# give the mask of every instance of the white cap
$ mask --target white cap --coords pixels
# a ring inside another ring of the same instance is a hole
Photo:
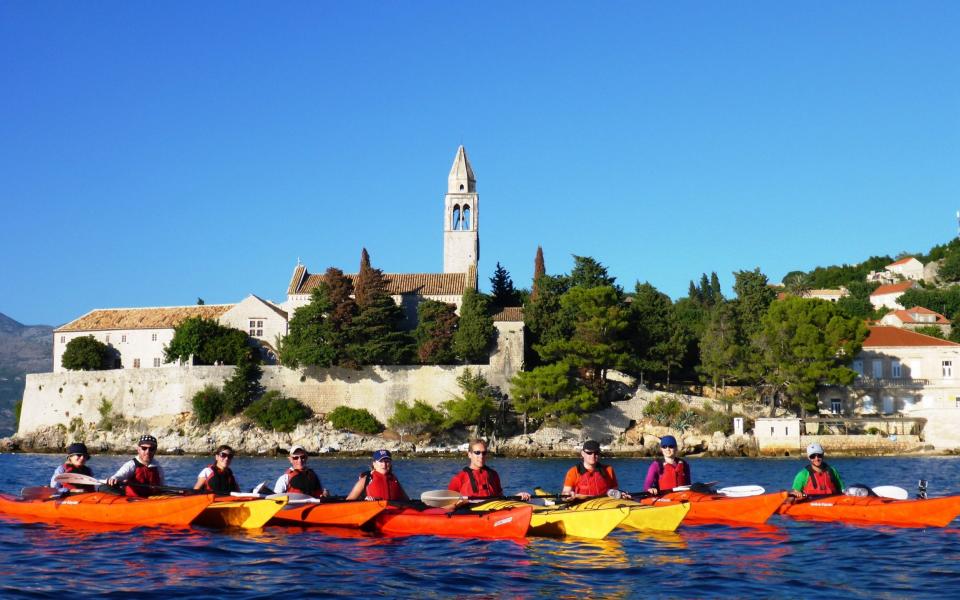
[[[814,442],[807,446],[807,454],[808,458],[814,454],[824,454],[824,451],[822,447],[819,443]]]
[[[300,445],[295,445],[290,448],[289,453],[291,455],[295,454],[297,451],[301,451],[306,454],[306,451],[304,447]]]

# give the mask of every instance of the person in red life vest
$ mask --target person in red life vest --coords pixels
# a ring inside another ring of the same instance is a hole
[[[87,485],[77,485],[64,483],[56,481],[56,476],[65,473],[76,473],[93,477],[93,471],[85,464],[90,458],[86,445],[82,443],[72,443],[67,450],[68,454],[66,462],[57,467],[51,479],[50,487],[55,488],[58,493],[69,493],[72,491],[79,491],[90,492],[94,491],[95,486]]]
[[[619,486],[614,470],[611,466],[600,463],[601,450],[598,441],[589,440],[583,443],[581,451],[582,462],[570,468],[566,474],[561,495],[569,497],[585,498],[606,495],[611,490],[617,490]],[[629,498],[629,494],[621,493],[622,497]]]
[[[409,500],[399,481],[392,471],[392,457],[389,450],[382,449],[374,452],[372,456],[372,470],[362,472],[358,480],[347,496],[345,500]]]
[[[457,505],[462,505],[473,499],[493,498],[504,496],[499,476],[497,472],[485,464],[486,458],[489,452],[487,444],[483,439],[472,439],[468,445],[468,451],[469,465],[452,477],[448,485],[448,490],[459,492],[463,498]],[[530,493],[524,491],[516,494],[521,500],[528,501],[531,497]]]
[[[163,486],[165,481],[163,469],[154,458],[157,450],[157,439],[151,435],[144,435],[139,439],[136,457],[124,463],[112,477],[107,480],[108,485],[113,486],[120,484],[124,486],[124,493],[128,496],[146,497],[164,493],[157,486]]]
[[[820,443],[811,443],[807,448],[807,454],[809,462],[795,477],[790,494],[797,498],[812,496],[834,495],[843,493],[844,486],[839,474],[836,469],[826,463],[824,459],[824,451]]]
[[[239,492],[240,488],[230,467],[235,451],[228,445],[220,445],[214,453],[214,462],[203,469],[199,474],[194,489],[207,491],[219,495],[226,496],[233,492]]]
[[[319,498],[330,496],[329,491],[324,487],[318,475],[311,469],[307,468],[306,464],[308,456],[303,446],[295,445],[289,450],[289,459],[291,466],[277,481],[273,489],[277,493],[297,493],[304,494]]]
[[[662,457],[655,460],[650,466],[644,481],[644,488],[648,493],[656,495],[680,486],[687,486],[691,484],[691,473],[689,464],[678,456],[678,444],[676,438],[670,434],[661,438],[660,445]]]

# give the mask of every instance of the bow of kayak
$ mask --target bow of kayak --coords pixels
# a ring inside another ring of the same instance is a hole
[[[262,528],[271,518],[287,504],[287,497],[271,499],[257,499],[242,500],[230,496],[225,497],[217,497],[214,502],[208,505],[194,522],[195,524],[218,528],[233,527],[248,529]]]
[[[533,511],[527,535],[550,537],[560,537],[571,536],[594,539],[603,539],[631,513],[629,508],[616,506],[593,508],[585,508],[578,504],[570,506],[566,505],[548,506],[532,506]],[[505,500],[497,500],[474,505],[471,509],[478,512],[530,506],[524,502]]]
[[[287,506],[272,516],[271,524],[284,525],[334,526],[358,528],[364,525],[387,508],[387,501],[361,501],[327,501],[316,503],[311,502]]]
[[[839,495],[810,499],[781,505],[778,513],[798,519],[825,521],[838,521],[862,524],[875,524],[908,527],[945,527],[960,514],[960,496],[907,500],[898,500],[879,497],[862,497]]]
[[[786,491],[752,496],[730,497],[719,494],[709,494],[689,491],[667,493],[662,496],[640,499],[641,504],[655,506],[679,502],[689,502],[690,506],[689,512],[684,520],[684,524],[697,525],[712,523],[726,523],[763,524],[777,511],[788,495]]]
[[[587,500],[576,505],[583,510],[595,508],[623,507],[629,509],[629,513],[618,525],[623,528],[653,531],[675,531],[690,510],[690,502],[675,502],[659,506],[647,506],[631,500],[600,497]]]
[[[377,515],[373,521],[374,527],[380,532],[391,535],[438,535],[489,538],[521,538],[527,535],[534,507],[527,505],[486,512],[458,512],[432,508],[424,510],[409,508],[392,507]]]
[[[135,498],[100,492],[73,494],[62,498],[39,500],[28,500],[0,493],[0,513],[29,516],[45,520],[67,519],[100,523],[151,526],[155,525],[186,526],[196,519],[215,498],[212,494],[176,496],[154,496],[147,498]]]

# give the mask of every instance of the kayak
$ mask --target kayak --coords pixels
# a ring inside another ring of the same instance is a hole
[[[595,539],[601,539],[605,537],[623,521],[631,512],[631,508],[616,506],[597,508],[588,508],[579,503],[571,505],[543,506],[532,506],[533,511],[527,535],[550,537],[572,536]],[[471,510],[480,512],[530,506],[524,502],[507,500],[494,500],[471,506]]]
[[[158,525],[187,526],[215,499],[213,494],[177,496],[152,496],[148,498],[136,498],[100,492],[76,494],[59,498],[35,500],[28,500],[5,494],[0,494],[0,512],[34,517],[46,520],[68,519],[101,523],[151,526]]]
[[[240,499],[228,496],[223,497],[217,496],[214,501],[205,508],[198,518],[194,520],[194,524],[218,528],[229,527],[237,527],[247,529],[254,529],[261,528],[279,511],[287,504],[287,497],[271,499]]]
[[[839,521],[866,524],[877,524],[910,527],[945,527],[960,514],[960,496],[907,500],[900,500],[871,496],[864,497],[840,495],[835,495],[782,504],[778,512],[794,518],[824,521]]]
[[[781,492],[751,496],[735,497],[691,491],[669,492],[661,496],[643,498],[638,501],[642,504],[652,506],[661,506],[681,502],[689,502],[690,510],[683,522],[686,525],[699,525],[711,523],[734,523],[763,524],[776,512],[788,495],[787,492]]]
[[[594,508],[625,507],[630,509],[629,515],[618,525],[622,528],[657,531],[675,531],[690,510],[690,502],[678,502],[657,506],[647,506],[633,500],[619,499],[608,497],[599,497],[586,500],[576,505],[588,509]]]
[[[293,505],[288,505],[274,515],[269,523],[279,525],[306,525],[352,527],[357,528],[361,527],[387,508],[387,501],[327,501],[316,503],[311,502]]]
[[[375,528],[382,533],[393,535],[441,535],[489,538],[520,538],[525,536],[530,524],[532,513],[532,506],[527,505],[486,512],[467,512],[451,511],[440,508],[428,508],[424,510],[418,510],[411,508],[391,507],[377,515],[372,522]]]

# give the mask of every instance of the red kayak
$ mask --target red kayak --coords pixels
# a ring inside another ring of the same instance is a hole
[[[733,497],[720,494],[711,494],[692,491],[669,492],[661,496],[640,499],[639,502],[646,505],[659,506],[685,501],[690,503],[690,509],[683,521],[682,525],[693,525],[715,523],[728,523],[763,524],[776,512],[788,495],[787,492],[781,492],[751,496]]]
[[[533,510],[532,505],[486,512],[458,512],[440,508],[430,508],[423,510],[396,507],[390,508],[379,514],[373,521],[374,527],[382,533],[393,535],[437,535],[490,538],[521,538],[526,536]]]
[[[307,503],[288,506],[276,513],[271,520],[270,524],[285,525],[334,526],[359,528],[368,522],[387,508],[387,501],[360,501],[329,501],[317,503]]]
[[[29,516],[45,520],[58,520],[65,519],[110,524],[139,525],[151,526],[158,525],[188,526],[215,499],[213,494],[177,496],[154,496],[147,498],[136,498],[100,492],[76,494],[60,498],[29,500],[0,493],[0,513]]]
[[[865,524],[877,524],[910,527],[945,527],[960,514],[960,496],[907,500],[900,500],[878,497],[863,497],[840,495],[835,495],[782,504],[778,512],[794,518],[822,521],[838,521]]]

